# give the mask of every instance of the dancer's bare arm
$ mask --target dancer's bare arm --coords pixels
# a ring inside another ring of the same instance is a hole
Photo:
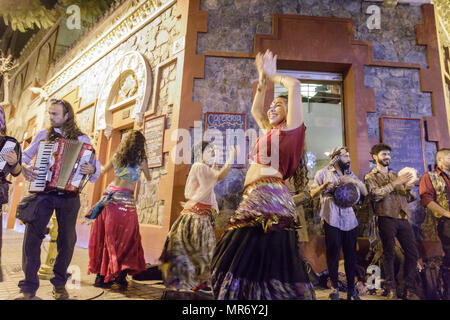
[[[303,124],[302,106],[301,87],[300,81],[292,77],[284,75],[277,73],[276,69],[277,55],[274,56],[271,51],[267,50],[262,59],[263,60],[262,65],[264,74],[269,78],[272,82],[277,83],[288,89],[288,107],[286,120],[287,128],[288,130],[297,128]]]
[[[147,181],[149,181],[151,180],[151,176],[149,171],[148,164],[147,160],[143,160],[140,166],[141,169],[144,174],[145,177]]]
[[[227,176],[237,154],[238,150],[234,147],[233,147],[230,153],[230,154],[229,158],[225,164],[221,169],[218,176],[218,181],[222,180]]]
[[[258,71],[259,76],[259,80],[257,90],[253,102],[252,106],[251,113],[258,125],[260,129],[265,131],[270,130],[271,126],[270,125],[266,114],[264,110],[264,103],[267,86],[266,77],[263,72],[263,56],[261,53],[257,53],[255,60],[255,65]]]

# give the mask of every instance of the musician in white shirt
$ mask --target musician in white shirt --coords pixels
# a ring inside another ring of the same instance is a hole
[[[33,299],[39,286],[39,281],[37,273],[40,267],[40,247],[45,234],[47,225],[54,211],[58,222],[58,233],[57,242],[58,252],[53,271],[55,276],[49,281],[54,285],[53,294],[56,300],[67,299],[69,295],[65,288],[67,277],[67,269],[71,261],[76,241],[76,232],[75,228],[80,202],[78,193],[69,193],[57,191],[37,193],[34,201],[39,201],[34,214],[36,220],[26,224],[23,249],[23,263],[22,267],[26,278],[18,283],[22,294],[18,299]],[[81,132],[75,122],[72,106],[67,101],[52,99],[49,109],[49,116],[51,124],[51,128],[40,131],[36,136],[29,147],[23,153],[23,167],[22,171],[26,179],[31,182],[38,178],[37,167],[30,165],[31,161],[37,153],[40,141],[47,140],[53,141],[58,137],[69,139],[91,144],[88,136]],[[95,182],[101,173],[101,165],[96,159],[96,166],[86,163],[81,165],[81,174],[89,175],[89,182]]]

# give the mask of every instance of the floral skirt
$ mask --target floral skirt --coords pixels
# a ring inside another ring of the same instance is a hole
[[[97,219],[95,220],[89,242],[89,273],[98,273],[105,277],[105,283],[114,280],[122,270],[127,270],[129,274],[137,274],[145,270],[146,266],[139,228],[137,213],[132,190],[119,188],[110,184],[103,194],[107,195],[111,192],[115,192],[112,198],[102,211]]]
[[[172,226],[167,237],[160,259],[161,263],[160,268],[162,272],[165,286],[172,289],[178,289],[189,290],[202,284],[210,282],[211,271],[210,266],[213,253],[216,242],[212,219],[212,207],[197,202],[194,206],[188,209],[184,209]]]
[[[254,182],[245,189],[243,198],[236,213],[231,219],[227,230],[217,244],[212,261],[212,287],[215,298],[221,300],[276,300],[299,299],[315,299],[313,286],[309,279],[304,261],[300,255],[298,245],[298,237],[295,228],[297,224],[295,205],[286,187],[280,179],[274,178],[264,178]]]

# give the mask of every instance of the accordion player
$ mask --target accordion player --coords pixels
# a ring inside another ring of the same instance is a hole
[[[53,141],[40,141],[34,166],[38,168],[38,176],[34,181],[30,183],[29,192],[35,192],[58,191],[75,193],[81,191],[85,184],[86,176],[80,173],[81,165],[87,162],[95,165],[95,151],[92,145],[75,140],[71,140],[62,138],[58,138]]]

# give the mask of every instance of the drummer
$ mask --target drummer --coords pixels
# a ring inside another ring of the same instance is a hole
[[[367,196],[367,190],[365,186],[350,169],[351,159],[347,147],[336,147],[331,151],[330,156],[331,160],[328,166],[318,171],[315,176],[313,185],[311,187],[311,195],[313,198],[320,195],[321,204],[320,215],[323,221],[325,236],[327,265],[333,289],[329,299],[335,300],[339,300],[338,275],[338,269],[341,246],[344,254],[344,263],[347,280],[347,299],[361,300],[360,299],[355,289],[354,281],[356,272],[356,248],[358,232],[358,222],[352,207],[351,198],[358,200],[361,194]],[[354,184],[356,188],[348,188],[349,199],[342,199],[345,201],[336,201],[333,195],[336,188],[348,184]],[[345,204],[346,200],[350,203]]]
[[[385,279],[384,284],[385,290],[383,294],[389,299],[404,298],[407,300],[418,300],[419,298],[415,292],[415,281],[418,253],[416,242],[411,224],[408,220],[412,215],[408,206],[408,202],[414,201],[417,197],[412,191],[414,184],[417,179],[409,172],[403,174],[399,176],[388,167],[391,159],[391,146],[382,143],[374,145],[371,149],[371,154],[376,166],[365,176],[365,180],[373,206],[376,215],[378,219],[378,229],[382,244],[383,250],[383,264]],[[397,238],[404,253],[405,257],[405,269],[404,274],[406,293],[405,297],[398,297],[395,289],[394,266],[394,258],[395,238]]]

